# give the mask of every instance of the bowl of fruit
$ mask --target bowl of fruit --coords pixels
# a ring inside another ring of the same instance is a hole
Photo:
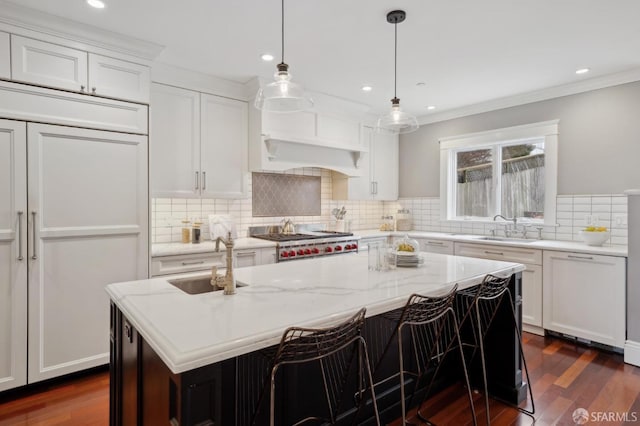
[[[610,233],[606,227],[601,227],[589,226],[584,229],[578,232],[581,238],[587,245],[592,246],[600,246],[607,241],[610,237]]]

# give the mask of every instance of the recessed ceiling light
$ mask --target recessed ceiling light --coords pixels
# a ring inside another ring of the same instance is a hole
[[[416,83],[416,86],[424,86],[427,84],[424,82],[420,82]]]
[[[361,90],[367,92],[369,92],[373,90],[372,86],[365,85],[361,87]]]
[[[588,68],[582,68],[575,71],[575,73],[579,75],[582,74],[588,73],[591,70]]]
[[[261,57],[262,60],[268,62],[273,60],[274,58],[274,56],[270,54],[263,54]]]
[[[99,0],[87,0],[87,4],[88,4],[93,7],[98,9],[102,9],[105,8],[105,4],[103,1]]]
[[[432,110],[436,109],[436,106],[432,105],[428,106],[427,107],[428,110]]]

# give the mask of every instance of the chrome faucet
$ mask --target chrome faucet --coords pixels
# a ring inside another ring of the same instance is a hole
[[[517,218],[515,217],[511,218],[507,218],[500,214],[498,214],[493,217],[493,221],[496,221],[497,218],[501,218],[505,221],[509,222],[513,222],[513,227],[512,229],[510,224],[506,224],[504,230],[505,237],[510,237],[514,235],[516,233],[518,233],[517,226]],[[523,234],[523,238],[526,238],[526,226],[522,232]]]
[[[226,271],[224,276],[217,274],[217,266],[212,266],[212,274],[211,285],[215,288],[223,288],[223,295],[231,295],[236,293],[236,284],[233,275],[233,240],[229,231],[227,240],[225,240],[220,237],[216,238],[216,251],[219,251],[219,243],[222,242],[226,248]]]

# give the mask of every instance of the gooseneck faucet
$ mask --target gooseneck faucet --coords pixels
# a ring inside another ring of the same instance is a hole
[[[211,285],[216,288],[223,288],[223,295],[231,295],[236,293],[236,284],[233,275],[233,240],[229,231],[227,240],[225,240],[220,237],[216,238],[216,251],[219,251],[219,243],[222,242],[226,248],[226,271],[224,276],[218,275],[216,266],[212,266],[212,274]]]
[[[509,222],[513,222],[513,226],[512,230],[510,224],[506,224],[504,231],[506,237],[510,237],[519,233],[517,225],[517,219],[515,216],[512,218],[508,218],[500,214],[498,214],[493,217],[493,221],[496,221],[497,218],[501,218],[505,221]],[[527,232],[526,225],[522,231],[522,238],[526,238]]]

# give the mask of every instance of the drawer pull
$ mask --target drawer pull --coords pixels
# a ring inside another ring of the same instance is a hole
[[[240,257],[245,256],[253,256],[257,253],[254,251],[250,252],[238,252],[237,251],[236,256]]]
[[[593,260],[593,257],[591,256],[581,256],[573,255],[569,255],[566,257],[573,259],[589,260]]]
[[[496,252],[490,251],[485,250],[484,253],[487,254],[492,254],[497,255],[504,256],[504,253],[500,252]]]
[[[200,260],[202,261],[183,261],[182,264],[184,266],[191,265],[204,264],[204,260]]]
[[[430,245],[437,245],[441,246],[445,244],[443,242],[435,241],[427,241],[427,244]]]
[[[530,273],[534,273],[534,271],[532,270],[526,269],[521,272]]]

